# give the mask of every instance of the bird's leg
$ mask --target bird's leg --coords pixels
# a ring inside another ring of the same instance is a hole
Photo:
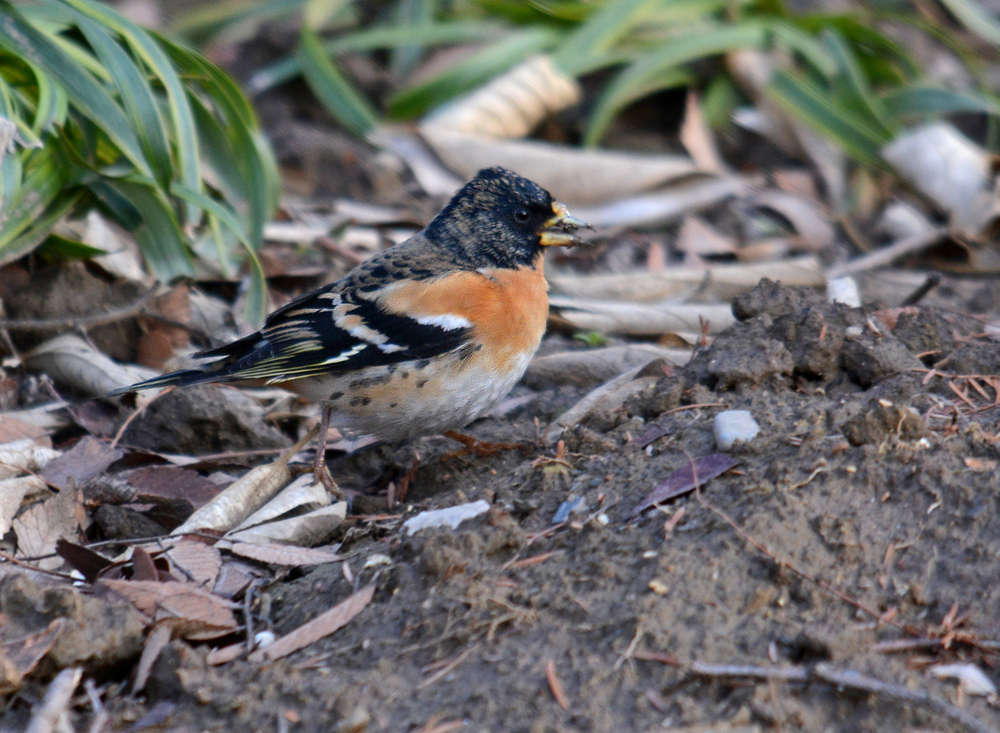
[[[315,481],[324,485],[329,492],[339,498],[344,498],[343,492],[337,485],[326,466],[325,460],[328,431],[332,416],[333,408],[326,405],[321,405],[321,419],[318,439],[316,447],[316,456],[313,469]]]
[[[504,443],[483,441],[453,430],[443,432],[444,436],[463,444],[466,448],[445,455],[442,460],[447,460],[471,453],[481,457],[494,455],[503,451],[518,449],[523,450],[530,447],[522,443]]]

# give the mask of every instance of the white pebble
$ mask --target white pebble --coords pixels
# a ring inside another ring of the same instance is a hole
[[[264,648],[273,644],[276,639],[276,634],[269,630],[259,632],[254,636],[255,648]]]
[[[858,285],[852,277],[848,276],[844,276],[827,282],[827,299],[831,302],[841,303],[855,308],[861,306],[861,300]]]
[[[718,447],[722,450],[729,450],[737,441],[744,442],[749,442],[758,434],[760,427],[749,411],[741,410],[727,410],[716,415],[713,425],[714,433]]]

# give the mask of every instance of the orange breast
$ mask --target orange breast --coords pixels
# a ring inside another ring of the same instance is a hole
[[[535,266],[515,269],[486,269],[480,272],[461,272],[435,281],[410,283],[388,289],[380,295],[379,302],[387,309],[420,318],[447,315],[459,316],[473,324],[472,340],[484,346],[484,356],[498,371],[505,371],[522,355],[536,350],[545,330],[548,311],[547,285],[540,256]]]

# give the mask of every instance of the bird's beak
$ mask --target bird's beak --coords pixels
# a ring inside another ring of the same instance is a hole
[[[576,236],[575,230],[582,228],[593,229],[589,224],[571,215],[564,204],[553,202],[552,207],[554,215],[544,223],[540,236],[540,245],[545,246],[568,246],[584,244],[583,240]]]

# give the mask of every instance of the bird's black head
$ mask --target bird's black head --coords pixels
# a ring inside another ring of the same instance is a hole
[[[481,267],[514,267],[534,264],[543,246],[580,244],[572,231],[586,224],[568,214],[565,206],[554,201],[548,192],[533,182],[503,168],[496,167],[482,170],[462,188],[425,229],[424,233],[433,243],[446,247],[473,269]]]

